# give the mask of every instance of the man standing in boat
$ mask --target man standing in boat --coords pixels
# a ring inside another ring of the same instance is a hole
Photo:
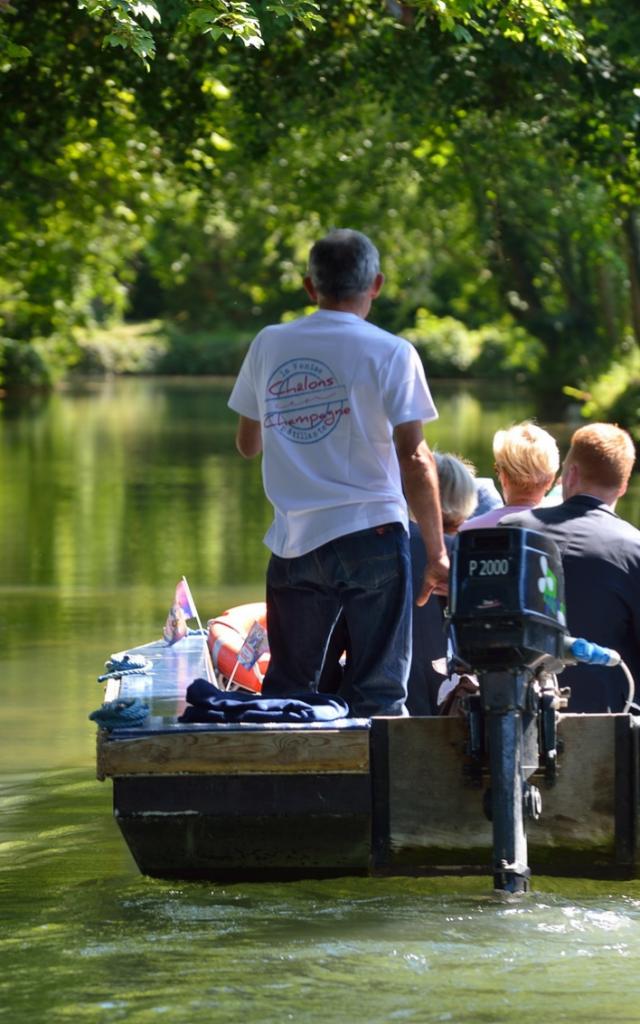
[[[552,507],[542,507],[506,516],[499,525],[521,527],[542,532],[555,541],[560,549],[564,571],[568,629],[570,634],[616,650],[628,667],[638,687],[640,680],[640,531],[614,513],[616,502],[625,493],[635,459],[635,447],[629,434],[613,424],[597,423],[581,427],[573,435],[570,448],[562,467],[563,503]],[[622,669],[579,664],[564,669],[560,683],[571,688],[568,712],[606,713],[622,711],[628,696],[628,685]]]
[[[304,287],[319,310],[307,317],[263,329],[252,342],[228,403],[239,416],[236,446],[245,459],[263,453],[263,481],[276,516],[264,540],[272,553],[267,573],[267,625],[272,660],[263,685],[264,696],[280,697],[317,689],[332,629],[343,612],[349,636],[349,658],[340,693],[348,702],[353,716],[403,715],[411,653],[411,597],[407,500],[419,527],[427,549],[428,565],[417,604],[424,604],[432,592],[446,593],[449,564],[443,540],[436,468],[432,454],[423,437],[423,424],[438,417],[419,359],[411,343],[369,324],[366,319],[383,283],[377,249],[363,233],[343,228],[332,232],[312,246]]]

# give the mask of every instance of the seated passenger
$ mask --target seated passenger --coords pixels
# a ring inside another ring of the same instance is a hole
[[[408,683],[407,709],[412,716],[438,715],[437,694],[444,677],[433,668],[433,662],[446,658],[446,639],[444,619],[445,599],[433,595],[425,605],[418,608],[414,602],[412,630],[412,660]],[[450,549],[455,534],[476,506],[478,500],[474,467],[469,463],[453,455],[434,452],[438,475],[445,542]],[[418,593],[426,564],[426,550],[416,523],[410,522],[410,551],[414,594]]]
[[[505,505],[490,510],[467,521],[460,527],[461,531],[471,529],[495,527],[504,516],[539,506],[553,484],[559,469],[559,452],[556,442],[549,433],[533,423],[523,422],[508,429],[496,432],[493,441],[493,451],[497,473],[505,500]]]
[[[503,500],[498,491],[493,480],[489,477],[476,477],[476,483],[477,503],[475,508],[468,519],[472,519],[481,515],[495,508],[502,508],[504,504]]]
[[[474,467],[467,459],[447,453],[434,452],[439,485],[441,510],[444,536],[452,538],[470,514],[469,509],[474,509],[478,500],[478,490]],[[448,545],[450,549],[451,540]]]
[[[559,546],[564,572],[568,630],[570,634],[618,651],[635,680],[637,693],[640,689],[640,531],[615,513],[616,501],[625,493],[635,459],[635,448],[630,435],[613,424],[597,423],[579,428],[574,434],[562,470],[563,504],[509,516],[501,525],[515,526],[542,532]],[[567,711],[597,713],[620,712],[626,707],[630,694],[629,686],[622,669],[579,664],[565,669],[559,677],[560,685],[572,689]]]

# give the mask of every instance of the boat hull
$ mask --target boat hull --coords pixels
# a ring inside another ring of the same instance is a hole
[[[164,731],[124,730],[98,734],[98,775],[114,779],[114,815],[141,872],[166,877],[244,880],[370,874],[489,873],[492,847],[491,825],[483,813],[483,793],[489,781],[486,774],[473,769],[465,753],[467,737],[464,720],[452,718],[381,719],[335,727],[277,725],[172,727]],[[541,774],[534,776],[543,796],[542,816],[527,823],[530,867],[536,873],[591,877],[636,877],[639,866],[637,830],[639,742],[638,722],[628,715],[564,715],[558,724],[562,750],[555,784],[549,784]]]

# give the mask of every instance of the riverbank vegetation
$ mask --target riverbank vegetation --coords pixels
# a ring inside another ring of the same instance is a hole
[[[454,0],[450,3],[349,0],[230,3],[225,0],[165,0],[161,2],[0,0],[0,87],[4,112],[0,151],[0,387],[45,386],[75,368],[119,372],[235,372],[244,347],[260,325],[302,310],[301,273],[310,241],[332,225],[351,225],[370,233],[380,247],[387,281],[374,313],[377,323],[412,337],[432,375],[514,375],[530,381],[559,405],[567,393],[584,397],[589,408],[633,424],[640,385],[636,354],[640,335],[640,51],[640,10],[624,1]]]
[[[253,336],[252,330],[228,324],[208,329],[186,329],[170,320],[156,320],[139,323],[127,323],[76,332],[73,365],[68,372],[84,375],[125,374],[218,375],[236,376]],[[508,322],[471,330],[453,317],[436,317],[421,308],[415,314],[415,325],[401,332],[415,345],[425,367],[432,377],[489,379],[509,376],[523,382],[533,379],[542,351],[538,342],[519,327]],[[281,314],[285,319],[311,310],[301,309]]]

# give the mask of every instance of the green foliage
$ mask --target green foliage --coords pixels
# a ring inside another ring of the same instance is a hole
[[[19,65],[30,57],[31,53],[30,49],[12,39],[10,35],[10,19],[17,13],[16,8],[9,0],[0,0],[0,74],[15,65]]]
[[[264,45],[263,32],[259,12],[261,6],[264,13],[272,14],[278,19],[283,18],[300,23],[305,28],[311,30],[322,19],[318,12],[320,5],[312,0],[281,0],[281,2],[267,2],[261,5],[245,2],[229,2],[229,0],[200,0],[200,2],[188,4],[187,25],[196,32],[208,35],[215,41],[225,38],[231,41],[239,39],[245,46],[258,48]]]
[[[75,372],[86,374],[133,374],[157,372],[158,366],[168,349],[168,341],[159,321],[142,324],[122,324],[106,329],[94,329],[86,334],[81,334],[77,341],[78,349],[77,359],[74,365]]]
[[[581,415],[588,420],[615,422],[629,431],[636,441],[640,443],[640,349],[633,347],[612,363],[604,373],[589,382],[585,389],[568,386],[564,390],[569,397],[582,403]]]
[[[7,69],[3,79],[3,122],[0,156],[0,331],[23,341],[42,336],[68,337],[74,327],[121,317],[127,304],[127,290],[135,274],[134,260],[150,235],[153,213],[174,190],[170,166],[163,158],[159,136],[140,119],[135,104],[135,91],[110,76],[114,69],[105,58],[103,66],[92,63],[100,57],[99,38],[91,33],[74,4],[61,2],[53,12],[23,2],[15,19],[15,30],[24,41],[39,33],[44,52],[40,60],[31,58],[26,69]]]
[[[14,391],[49,388],[55,380],[55,359],[50,358],[51,354],[41,345],[29,344],[9,338],[0,337],[0,392],[9,387]]]
[[[414,343],[428,374],[434,376],[464,375],[477,358],[480,350],[480,343],[477,332],[469,331],[464,324],[452,317],[437,318],[427,310],[422,308],[417,310],[415,327],[405,331],[405,336]]]
[[[556,392],[564,384],[582,387],[620,354],[622,338],[640,333],[639,149],[640,11],[623,0],[482,0],[418,0],[409,4],[363,0],[228,2],[224,0],[63,0],[47,6],[37,0],[0,0],[2,119],[0,142],[0,332],[21,341],[73,338],[78,329],[108,328],[130,310],[135,317],[173,317],[185,334],[202,330],[202,344],[188,344],[188,366],[211,367],[207,340],[225,325],[247,333],[302,302],[301,276],[310,242],[331,225],[350,224],[371,234],[381,251],[387,283],[373,315],[384,326],[400,332],[417,310],[431,310],[429,362],[449,373],[540,373]],[[120,354],[92,353],[98,363],[129,366],[126,344]],[[62,345],[61,357],[73,362],[78,350]],[[181,366],[170,346],[165,365]],[[233,345],[222,362],[236,366]]]
[[[502,321],[486,325],[475,332],[479,339],[479,350],[478,355],[471,367],[471,374],[480,378],[496,378],[505,377],[518,382],[533,381],[539,372],[544,350],[541,342],[530,334],[521,326],[513,322],[511,317],[505,316]]]
[[[188,375],[209,374],[228,376],[237,375],[253,335],[248,331],[240,332],[234,327],[220,327],[215,331],[205,331],[193,332],[185,331],[174,325],[167,325],[167,347],[164,355],[157,362],[157,372],[168,374],[184,374]]]
[[[434,14],[442,28],[453,33],[456,38],[463,42],[471,41],[473,32],[484,36],[496,31],[506,39],[518,44],[524,43],[526,39],[533,41],[543,50],[557,52],[570,60],[585,61],[584,50],[585,40],[572,9],[580,6],[556,0],[480,0],[450,0],[446,4],[435,0],[414,0],[413,4],[402,5]]]
[[[209,375],[232,376],[237,374],[252,337],[249,331],[239,331],[232,326],[218,328],[214,331],[190,331],[169,322],[154,321],[142,323],[127,324],[80,333],[77,339],[77,351],[74,361],[74,372],[82,374],[130,374]]]
[[[100,26],[103,45],[120,47],[135,54],[147,69],[156,54],[156,39],[153,32],[158,30],[165,10],[177,31],[208,36],[216,42],[222,39],[241,41],[247,47],[261,48],[270,21],[291,23],[309,32],[332,17],[314,0],[265,0],[259,3],[243,0],[151,0],[76,0],[77,8]],[[413,3],[391,3],[387,5],[392,15],[406,26],[413,25],[419,30],[424,30],[435,24],[461,42],[471,42],[473,35],[486,36],[496,32],[506,39],[521,45],[528,38],[543,50],[559,53],[570,60],[584,60],[584,37],[568,4],[560,0],[450,0],[414,0]],[[28,56],[29,50],[13,43],[0,27],[0,58],[9,62],[20,61]],[[0,0],[0,16],[12,15],[22,0]],[[360,12],[381,17],[376,5],[362,3],[355,5]]]
[[[606,420],[615,423],[628,430],[636,442],[640,445],[640,371],[636,371],[636,375],[632,380],[628,381],[625,388],[606,410]]]
[[[478,329],[469,329],[464,323],[450,316],[439,318],[423,308],[417,311],[414,327],[404,330],[402,334],[414,343],[429,376],[494,378],[502,376],[509,376],[520,381],[532,377],[538,368],[541,352],[540,343],[507,318],[501,323],[490,324]]]
[[[239,41],[248,47],[261,47],[264,43],[262,21],[271,18],[295,23],[307,30],[312,30],[321,19],[319,4],[311,0],[282,0],[275,2],[252,3],[241,0],[167,0],[155,2],[148,0],[76,0],[77,9],[87,15],[99,28],[102,46],[117,47],[134,54],[147,71],[156,55],[156,36],[165,17],[177,32],[190,36],[207,36],[215,42],[220,40]],[[0,24],[0,59],[12,64],[28,58],[31,51],[27,48],[16,44],[3,32]],[[7,0],[0,0],[0,15],[9,15],[15,13],[22,0],[15,0],[15,7]]]
[[[77,0],[79,10],[85,10],[90,17],[98,21],[102,21],[108,26],[104,38],[104,45],[121,47],[130,50],[140,58],[147,68],[148,61],[155,56],[155,40],[145,23],[160,22],[161,18],[157,7],[154,3],[125,0]],[[144,19],[143,24],[139,19]]]

